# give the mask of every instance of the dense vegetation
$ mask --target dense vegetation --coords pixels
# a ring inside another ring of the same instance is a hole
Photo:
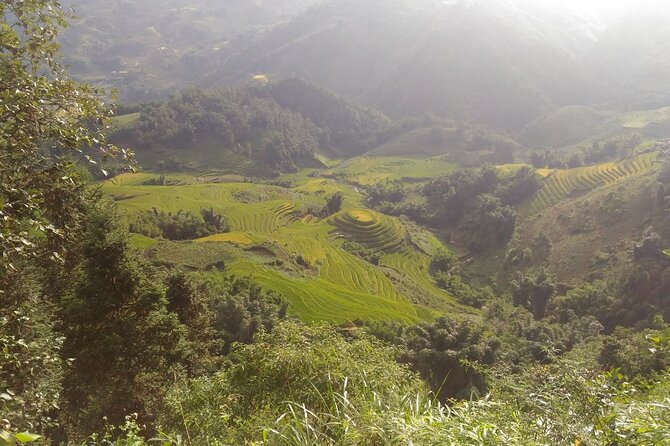
[[[66,22],[56,0],[7,0],[0,4],[0,286],[0,446],[24,444],[147,445],[435,445],[670,445],[670,316],[669,147],[641,133],[593,139],[565,155],[545,148],[528,154],[529,164],[511,164],[521,146],[490,129],[427,115],[394,120],[296,78],[229,89],[186,89],[161,102],[129,106],[113,120],[104,92],[70,80],[60,66],[55,39]],[[180,153],[180,158],[161,159],[161,173],[121,174],[102,182],[93,181],[115,169],[135,169],[130,152],[107,143],[108,136],[155,154]],[[244,163],[246,175],[191,163],[193,146],[213,145],[216,157]],[[440,152],[399,156],[395,150],[407,141],[425,141]],[[274,24],[283,5],[295,13],[305,3],[280,3],[266,17]],[[661,111],[638,116],[637,126],[664,119]],[[267,34],[279,44],[295,24]],[[464,114],[502,120],[483,107]],[[317,25],[330,4],[307,13]],[[545,100],[526,94],[530,109],[537,111]],[[403,2],[392,3],[378,20],[387,20]],[[455,11],[470,24],[471,11],[459,4]],[[346,1],[342,3],[343,24],[351,23]],[[252,43],[258,49],[268,45],[267,36]],[[337,161],[320,152],[351,158]],[[526,115],[519,110],[508,125]],[[512,87],[528,85],[508,79]]]
[[[228,232],[230,228],[225,218],[220,214],[215,213],[212,209],[201,209],[200,216],[195,215],[188,211],[179,211],[175,214],[154,209],[140,214],[129,225],[129,232],[153,238],[157,238],[161,237],[171,240],[191,240],[208,236],[214,234]]]
[[[390,124],[390,119],[377,110],[357,106],[334,94],[310,84],[300,78],[293,78],[255,88],[254,93],[258,96],[274,100],[282,107],[297,113],[308,119],[319,128],[319,140],[321,147],[338,151],[350,155],[360,154],[377,146],[381,135],[386,131]]]
[[[192,89],[175,95],[166,103],[148,104],[140,109],[140,117],[137,125],[130,130],[117,132],[116,138],[120,141],[131,142],[141,148],[160,144],[183,149],[199,139],[210,139],[215,141],[222,151],[229,150],[243,157],[247,157],[273,171],[290,170],[313,163],[314,154],[318,146],[318,129],[299,114],[283,109],[275,102],[254,97],[244,90],[222,90],[206,92],[198,89]]]

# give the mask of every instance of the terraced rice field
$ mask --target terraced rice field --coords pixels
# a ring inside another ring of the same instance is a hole
[[[217,140],[199,140],[189,145],[187,155],[182,148],[176,148],[169,146],[164,147],[156,146],[138,151],[136,154],[137,161],[141,166],[154,169],[158,167],[160,162],[166,160],[171,157],[181,160],[188,159],[188,165],[200,171],[208,171],[213,170],[219,173],[230,173],[242,175],[253,173],[254,165],[249,159],[243,157],[224,147]]]
[[[241,260],[230,267],[230,273],[238,275],[250,275],[265,286],[282,294],[288,299],[292,313],[300,316],[305,322],[328,321],[340,324],[357,319],[393,319],[406,322],[416,322],[421,320],[418,309],[406,300],[389,298],[382,295],[374,295],[369,292],[362,292],[322,278],[313,278],[291,277],[259,264]]]
[[[242,183],[208,184],[188,184],[180,186],[145,186],[140,183],[151,177],[144,174],[137,176],[122,176],[103,184],[103,190],[118,203],[121,209],[131,214],[153,208],[169,212],[176,212],[181,209],[198,214],[202,208],[212,208],[228,217],[232,232],[269,233],[275,231],[298,219],[299,209],[304,205],[322,202],[319,198],[291,192],[279,187]]]
[[[463,311],[450,295],[435,286],[427,271],[429,256],[415,249],[404,223],[394,218],[363,208],[361,195],[353,188],[325,178],[307,178],[292,189],[248,183],[199,184],[198,179],[183,177],[179,186],[142,186],[151,175],[140,174],[120,177],[103,185],[103,189],[118,203],[119,207],[130,214],[152,208],[175,212],[180,209],[196,212],[210,207],[228,217],[232,232],[203,238],[193,242],[160,242],[140,237],[136,241],[138,248],[152,248],[158,260],[214,275],[227,274],[250,275],[261,285],[284,295],[290,304],[290,312],[307,322],[324,320],[339,323],[360,319],[367,320],[393,319],[408,322],[434,318],[436,308]],[[305,213],[305,209],[323,205],[327,197],[338,191],[345,193],[344,210],[326,220]],[[382,266],[376,266],[344,249],[337,240],[350,240],[386,253]],[[227,267],[224,273],[207,269],[209,265],[223,259]]]
[[[269,202],[264,202],[259,204],[254,203],[246,205],[250,207],[245,213],[230,213],[229,220],[231,227],[235,231],[263,233],[269,233],[277,230],[298,219],[295,203],[287,202],[269,207]]]
[[[542,186],[534,196],[519,207],[518,212],[521,217],[527,217],[548,208],[562,200],[579,193],[612,185],[618,182],[645,172],[651,169],[656,154],[646,154],[633,159],[573,169],[547,171]]]
[[[339,192],[343,194],[346,206],[353,207],[362,205],[363,199],[357,188],[339,183],[331,179],[319,178],[310,178],[293,189],[294,191],[321,197],[327,197]]]
[[[333,217],[331,223],[337,228],[332,232],[335,236],[359,243],[369,248],[382,251],[389,252],[396,250],[402,245],[405,240],[405,228],[396,220],[369,210],[355,209],[339,213]]]

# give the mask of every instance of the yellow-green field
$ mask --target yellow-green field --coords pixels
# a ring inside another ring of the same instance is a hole
[[[427,158],[423,157],[375,156],[362,156],[345,161],[334,168],[325,171],[323,175],[336,178],[363,186],[370,186],[375,184],[396,181],[412,182],[425,181],[444,175],[456,169],[456,165],[447,161],[440,157]]]
[[[540,174],[544,177],[541,188],[537,193],[518,208],[518,212],[521,217],[527,217],[548,208],[569,197],[602,187],[614,185],[618,182],[643,173],[651,169],[657,154],[650,153],[627,160],[571,169],[543,170]]]
[[[333,235],[359,243],[369,248],[387,252],[392,252],[401,246],[405,240],[406,235],[404,227],[400,222],[395,219],[372,211],[361,209],[355,209],[346,212],[342,212],[332,218],[332,224],[337,228],[332,233]]]
[[[232,152],[226,147],[214,140],[198,140],[185,148],[156,145],[150,148],[146,148],[136,152],[136,157],[140,165],[157,167],[161,161],[167,160],[172,157],[182,162],[194,170],[203,171],[214,171],[218,173],[234,173],[240,175],[254,174],[254,166],[250,160]]]
[[[430,319],[443,312],[459,315],[472,314],[475,310],[462,306],[434,284],[428,270],[431,254],[443,245],[430,234],[394,218],[364,208],[362,196],[352,187],[325,178],[307,178],[290,188],[250,183],[205,183],[206,178],[183,175],[168,176],[167,180],[180,182],[174,186],[150,186],[142,184],[156,175],[126,174],[104,183],[103,189],[132,219],[132,214],[154,207],[161,210],[175,212],[181,209],[198,212],[203,208],[211,208],[227,216],[232,232],[215,235],[191,242],[161,242],[134,235],[131,242],[139,248],[146,249],[158,261],[195,270],[208,270],[207,266],[221,260],[226,262],[226,272],[210,271],[206,274],[250,275],[262,285],[283,294],[290,304],[290,312],[308,322],[323,320],[341,323],[354,320],[393,319],[408,322]],[[336,192],[342,192],[345,198],[342,212],[326,218],[320,218],[309,212],[324,206],[326,198]],[[354,241],[382,254],[378,266],[342,248],[345,240]]]

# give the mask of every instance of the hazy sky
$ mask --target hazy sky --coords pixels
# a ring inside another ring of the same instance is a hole
[[[664,0],[538,0],[541,1],[546,1],[558,4],[568,4],[572,6],[585,7],[603,10],[610,10],[619,11],[631,8],[635,8],[655,6],[656,7],[667,6],[667,0],[663,1]]]

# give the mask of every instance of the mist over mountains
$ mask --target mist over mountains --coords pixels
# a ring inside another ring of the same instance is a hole
[[[74,73],[88,80],[101,78],[119,88],[123,101],[141,101],[164,96],[178,85],[192,84],[214,87],[247,83],[259,74],[273,80],[298,76],[360,103],[373,106],[394,117],[417,116],[428,113],[443,117],[481,123],[514,132],[521,130],[534,119],[569,105],[584,105],[618,109],[655,107],[666,101],[670,92],[667,38],[670,21],[669,12],[642,8],[632,14],[616,15],[605,9],[597,13],[592,9],[523,0],[449,1],[421,0],[364,1],[342,0],[226,1],[119,2],[108,0],[70,2],[80,18],[61,40]]]

